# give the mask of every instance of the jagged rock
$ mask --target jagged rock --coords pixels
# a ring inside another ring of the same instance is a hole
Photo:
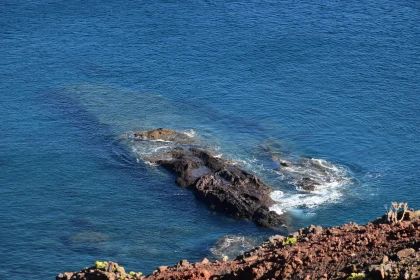
[[[313,231],[314,234],[321,234],[323,230],[321,226],[316,226],[314,230]]]
[[[208,270],[204,269],[199,273],[201,274],[198,274],[206,280],[210,279],[211,275],[211,274]]]
[[[189,262],[186,260],[182,260],[179,262],[180,266],[189,266]]]
[[[212,209],[223,212],[235,217],[249,219],[262,226],[269,227],[275,227],[285,223],[285,218],[268,209],[275,203],[270,196],[272,190],[256,176],[235,165],[230,162],[220,158],[215,157],[212,153],[201,149],[193,148],[177,147],[166,153],[146,159],[150,162],[158,164],[177,173],[178,177],[175,181],[182,187],[187,187],[193,190],[196,197],[207,203]]]
[[[270,236],[269,241],[270,243],[276,245],[274,244],[281,243],[284,241],[285,237],[280,235],[275,235],[271,237]]]
[[[399,259],[403,259],[408,257],[414,254],[415,254],[415,250],[412,248],[406,248],[408,249],[404,249],[397,252],[397,256]]]
[[[67,272],[59,274],[56,278],[58,280],[70,280],[72,277],[74,273],[70,272]]]
[[[258,256],[254,255],[255,256],[252,256],[242,259],[246,262],[250,262],[254,261],[258,259]]]
[[[300,236],[300,233],[296,231],[297,232],[294,232],[290,234],[289,233],[289,237],[294,238],[296,238]]]

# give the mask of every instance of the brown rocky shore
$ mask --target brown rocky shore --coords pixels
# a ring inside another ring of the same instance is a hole
[[[95,267],[86,268],[79,272],[59,274],[56,280],[73,279],[96,280],[131,279],[282,279],[400,279],[420,279],[420,211],[415,212],[408,210],[396,217],[385,216],[371,223],[364,225],[358,225],[354,223],[345,224],[341,226],[324,228],[317,226],[311,226],[300,230],[286,237],[277,235],[270,238],[259,246],[237,257],[233,260],[227,260],[211,262],[206,259],[197,263],[193,263],[183,260],[171,267],[163,266],[156,269],[151,275],[143,276],[133,273],[125,273],[124,269],[111,262]]]

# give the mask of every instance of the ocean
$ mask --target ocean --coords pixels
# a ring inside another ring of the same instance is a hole
[[[384,214],[391,201],[408,202],[409,207],[420,209],[420,162],[420,1],[247,1],[90,1],[2,0],[0,4],[0,230],[0,279],[52,279],[60,272],[78,270],[100,260],[115,260],[127,269],[151,273],[158,265],[172,265],[181,259],[198,261],[205,257],[212,259],[246,249],[275,233],[285,234],[312,224],[331,226],[349,222],[366,223]],[[272,210],[288,213],[290,224],[276,231],[255,226],[252,222],[235,219],[213,211],[175,183],[175,175],[144,160],[146,156],[172,148],[172,143],[133,140],[132,133],[159,127],[175,129],[190,134],[206,148],[256,174],[274,189],[272,196],[277,202]],[[297,188],[296,180],[310,176],[322,182],[313,193]],[[282,168],[281,162],[287,162],[288,168]]]

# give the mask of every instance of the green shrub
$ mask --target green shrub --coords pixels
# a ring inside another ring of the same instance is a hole
[[[283,241],[283,245],[286,246],[291,245],[297,242],[297,238],[293,237],[287,237],[285,241]]]
[[[103,269],[107,266],[108,262],[104,262],[96,261],[95,264],[95,268],[98,269]]]
[[[140,277],[142,274],[142,272],[137,272],[137,273],[133,271],[131,271],[127,274],[122,275],[121,274],[120,279],[140,279]]]
[[[363,280],[365,279],[365,275],[362,273],[353,273],[346,279],[349,280]]]

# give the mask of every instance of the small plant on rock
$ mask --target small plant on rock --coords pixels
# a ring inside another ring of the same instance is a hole
[[[106,262],[96,261],[95,264],[95,268],[98,269],[103,269],[107,266],[108,262]]]
[[[283,241],[283,245],[286,246],[291,245],[297,242],[297,238],[293,237],[288,237]]]
[[[366,279],[365,276],[365,274],[363,273],[353,273],[346,279],[349,280],[362,280]]]

